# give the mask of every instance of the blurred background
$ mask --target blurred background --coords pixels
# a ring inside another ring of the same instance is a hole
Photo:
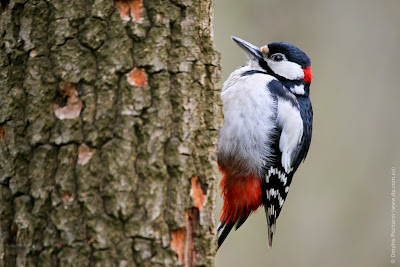
[[[231,34],[257,45],[263,45],[275,41],[285,41],[298,46],[308,54],[312,61],[314,78],[311,87],[311,96],[314,112],[313,140],[307,159],[300,167],[294,178],[289,195],[278,221],[272,250],[268,249],[266,220],[263,208],[257,211],[237,232],[233,231],[218,252],[216,259],[216,267],[301,266],[391,266],[391,195],[392,167],[396,168],[397,194],[397,252],[394,265],[400,266],[400,136],[400,87],[400,1],[394,0],[379,1],[365,0],[352,1],[338,0],[307,1],[271,0],[215,0],[215,30],[214,34],[217,50],[222,53],[223,81],[237,67],[245,63],[245,55],[230,38]],[[222,201],[219,197],[217,213],[218,219]]]

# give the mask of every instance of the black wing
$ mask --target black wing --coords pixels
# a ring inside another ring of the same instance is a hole
[[[262,189],[263,197],[263,202],[266,214],[268,227],[269,245],[271,248],[273,236],[276,226],[276,221],[280,213],[289,191],[290,185],[294,174],[301,162],[305,159],[311,142],[312,120],[312,109],[309,97],[296,97],[289,91],[278,81],[274,81],[268,84],[269,89],[274,95],[277,102],[277,114],[276,135],[274,138],[273,148],[275,157],[270,164],[267,164],[264,169],[264,176],[265,178]],[[296,123],[300,123],[302,127],[302,133],[300,137],[296,132],[297,127]],[[289,153],[289,158],[282,160],[283,153]],[[284,113],[281,119],[279,113]],[[289,145],[295,141],[295,146]],[[286,146],[284,142],[289,142]],[[285,105],[278,105],[282,103]]]

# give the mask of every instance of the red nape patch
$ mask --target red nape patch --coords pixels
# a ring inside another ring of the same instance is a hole
[[[221,193],[224,199],[224,201],[220,222],[227,222],[229,221],[234,222],[243,217],[248,217],[250,213],[258,209],[262,202],[261,181],[256,175],[233,175],[220,169],[220,170],[223,175],[220,185]]]
[[[303,81],[306,83],[310,84],[312,80],[312,68],[313,67],[310,66],[306,67],[304,70],[303,68],[304,76]]]

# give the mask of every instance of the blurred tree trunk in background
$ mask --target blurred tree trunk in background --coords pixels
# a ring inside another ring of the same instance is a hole
[[[214,51],[212,37],[213,1],[147,0],[120,1],[102,0],[73,1],[57,0],[11,1],[0,16],[0,266],[172,266],[181,263],[185,266],[212,266],[215,247],[214,205],[216,190],[215,146],[221,115],[218,86],[220,76],[219,55]]]

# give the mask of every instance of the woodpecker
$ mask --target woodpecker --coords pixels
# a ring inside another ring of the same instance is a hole
[[[222,176],[220,184],[221,194],[224,200],[220,221],[217,228],[218,234],[218,248],[220,247],[233,227],[237,230],[246,220],[251,213],[257,210],[260,206],[264,206],[267,222],[269,246],[271,248],[277,220],[287,196],[293,176],[300,164],[306,157],[311,143],[313,111],[309,96],[312,77],[311,61],[305,53],[294,45],[282,42],[276,42],[260,47],[235,37],[231,38],[245,51],[249,59],[247,64],[236,69],[224,83],[221,95],[224,114],[224,126],[219,130],[218,149],[218,166]]]

